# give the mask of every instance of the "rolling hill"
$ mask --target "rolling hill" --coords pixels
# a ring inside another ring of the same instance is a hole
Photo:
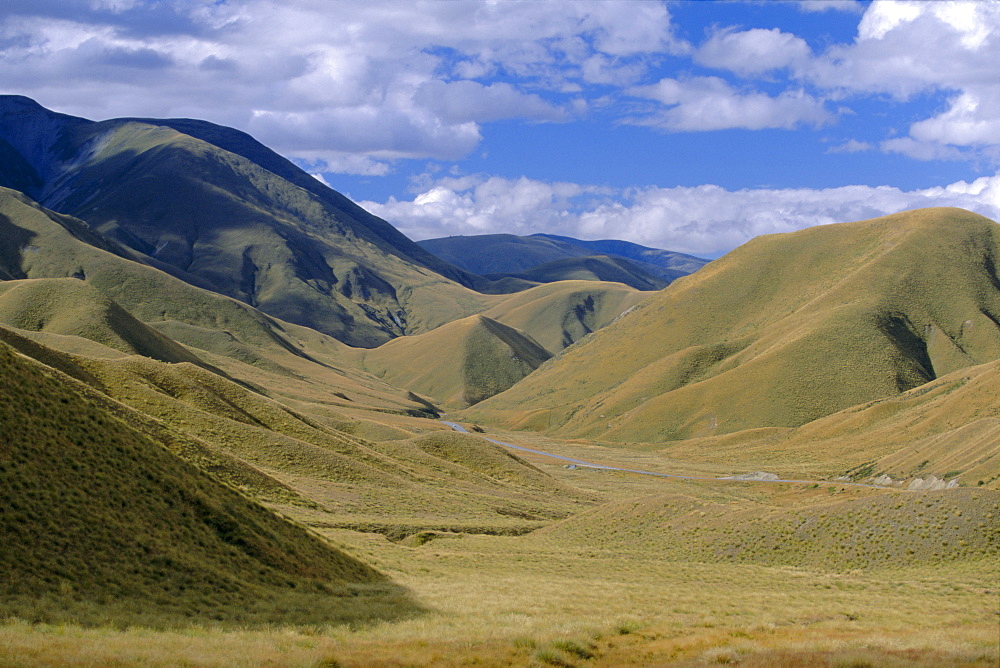
[[[486,312],[446,324],[428,333],[396,339],[375,349],[358,352],[358,365],[392,384],[412,390],[447,408],[459,408],[474,404],[511,387],[537,368],[545,361],[576,341],[614,321],[647,295],[623,284],[577,280],[540,285],[507,297]]]
[[[401,334],[423,331],[482,309],[480,296],[466,286],[488,289],[489,282],[445,263],[423,250],[382,220],[371,215],[242,133],[200,121],[123,119],[95,122],[54,113],[23,97],[4,96],[0,98],[0,151],[7,159],[0,175],[0,185],[18,189],[49,209],[81,219],[102,236],[132,251],[133,259],[149,258],[183,280],[237,299],[289,322],[305,325],[357,346],[376,345]]]
[[[759,237],[689,277],[678,280],[615,323],[574,346],[511,389],[470,409],[470,419],[499,421],[523,428],[547,429],[564,436],[657,442],[730,433],[753,428],[798,426],[855,405],[895,395],[952,372],[1000,358],[1000,293],[996,259],[1000,252],[1000,226],[986,218],[958,209],[925,209],[865,221],[817,227],[789,234]]]
[[[510,296],[483,312],[483,315],[525,332],[554,355],[589,334],[609,324],[649,296],[623,284],[586,281],[561,281],[535,287]]]
[[[36,621],[181,627],[195,618],[233,625],[271,624],[296,619],[301,623],[349,622],[416,612],[416,606],[381,574],[207,476],[167,451],[160,443],[121,421],[74,380],[17,353],[0,341],[0,492],[0,570],[0,610],[4,616]]]
[[[450,263],[474,274],[502,276],[521,276],[542,265],[560,261],[601,256],[627,261],[631,271],[657,276],[666,283],[700,269],[707,261],[690,255],[646,247],[623,241],[585,241],[567,237],[545,234],[522,236],[506,234],[457,236],[419,241],[420,246]],[[563,275],[550,269],[528,279],[547,282]],[[659,289],[642,286],[638,289]]]
[[[463,407],[474,404],[511,387],[551,357],[551,353],[527,334],[482,315],[477,315],[450,323],[425,334],[397,339],[365,354],[363,364],[367,370],[395,385],[408,388],[430,398],[446,407]]]

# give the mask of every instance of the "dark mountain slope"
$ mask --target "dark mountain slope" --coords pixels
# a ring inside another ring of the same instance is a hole
[[[521,275],[545,264],[568,259],[602,256],[628,260],[642,271],[658,277],[668,283],[678,277],[692,273],[704,265],[706,261],[689,255],[645,247],[623,241],[586,241],[554,235],[540,234],[521,236],[506,234],[458,236],[420,241],[420,245],[437,256],[470,272],[482,275]]]
[[[142,122],[124,119],[96,123],[51,112],[23,97],[0,97],[0,138],[24,159],[4,176],[4,183],[21,188],[46,207],[81,219],[111,240],[168,265],[220,293],[231,296],[287,321],[309,326],[357,346],[375,345],[400,334],[423,331],[482,309],[480,296],[436,272],[440,271],[469,285],[486,283],[438,261],[381,220],[370,215],[242,133],[193,121]],[[181,132],[171,126],[181,127],[215,143]]]
[[[261,144],[244,132],[205,121],[190,119],[122,119],[170,128],[240,156],[307,191],[332,207],[344,218],[355,224],[351,226],[362,238],[405,260],[430,269],[467,287],[479,290],[489,290],[489,284],[476,275],[468,273],[428,252],[385,221],[371,214],[340,193],[326,186],[288,160]]]
[[[1000,224],[961,209],[925,209],[860,222],[816,227],[789,234],[760,237],[652,297],[625,317],[574,346],[512,388],[469,411],[475,419],[503,419],[522,426],[551,427],[566,435],[584,435],[632,441],[660,441],[727,433],[757,427],[797,426],[848,407],[903,392],[947,373],[1000,358]]]
[[[667,286],[669,281],[647,271],[638,263],[625,259],[606,256],[585,256],[556,260],[545,263],[516,274],[487,274],[488,278],[499,280],[503,278],[513,278],[540,283],[549,283],[566,280],[584,280],[620,283],[644,291],[655,291]]]
[[[706,260],[689,255],[672,251],[652,248],[621,240],[581,240],[569,237],[549,234],[534,234],[532,238],[537,237],[584,248],[589,250],[595,254],[599,254],[628,259],[636,262],[655,266],[669,272],[676,272],[676,275],[663,274],[663,278],[673,278],[692,273],[706,264]]]

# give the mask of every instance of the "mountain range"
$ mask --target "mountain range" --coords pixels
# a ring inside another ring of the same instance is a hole
[[[660,290],[677,278],[695,272],[706,264],[706,260],[685,254],[650,248],[624,241],[611,240],[589,241],[548,234],[521,236],[506,234],[457,236],[419,241],[420,246],[466,271],[498,281],[510,279],[539,283],[578,279],[620,282],[640,290]]]
[[[968,518],[985,518],[1000,483],[1000,224],[962,209],[927,209],[761,237],[712,262],[624,242],[584,241],[551,235],[455,237],[415,243],[242,132],[196,120],[121,119],[95,122],[52,112],[23,97],[2,96],[0,104],[0,492],[3,496],[0,615],[51,621],[182,626],[190,616],[238,624],[361,622],[423,614],[424,607],[362,555],[330,544],[314,531],[389,539],[394,560],[441,536],[497,535],[612,536],[620,519],[624,534],[670,521],[663,502],[633,504],[620,478],[581,476],[473,434],[453,433],[438,417],[552,446],[577,463],[593,447],[608,456],[641,457],[715,476],[765,467],[822,482],[846,480],[896,487],[927,482],[982,487],[959,505]],[[763,563],[843,565],[833,547],[811,562],[769,551]],[[799,522],[799,510],[776,519],[756,505],[745,512],[776,526]],[[976,560],[992,546],[990,537],[973,540]],[[919,554],[942,549],[928,533]],[[836,506],[855,514],[865,499]],[[713,547],[694,539],[706,560]],[[909,505],[899,516],[924,515]]]

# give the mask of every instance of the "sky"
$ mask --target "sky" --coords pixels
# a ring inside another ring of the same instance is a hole
[[[50,109],[95,120],[127,116],[197,118],[242,129],[417,240],[452,235],[547,232],[585,239],[617,239],[714,258],[756,236],[872,217],[925,206],[960,206],[1000,220],[1000,0],[966,2],[738,1],[288,0],[3,0],[0,4],[0,93],[27,95]]]

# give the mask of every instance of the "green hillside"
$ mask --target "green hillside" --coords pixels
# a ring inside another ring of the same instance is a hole
[[[562,281],[535,287],[510,296],[485,311],[483,315],[525,332],[553,354],[557,353],[587,335],[609,324],[649,296],[623,284],[586,281]]]
[[[412,614],[416,609],[399,589],[374,570],[202,474],[89,399],[74,381],[15,353],[8,345],[0,343],[0,507],[0,571],[0,615],[38,621],[72,621],[95,624],[170,626],[190,623],[191,619],[227,624],[333,623]]]
[[[51,113],[27,99],[9,96],[0,99],[0,138],[40,175],[41,185],[27,190],[47,207],[83,220],[106,237],[157,262],[169,265],[175,275],[246,303],[289,322],[308,326],[356,346],[374,346],[400,334],[423,331],[482,309],[481,296],[451,279],[477,286],[488,282],[442,263],[389,226],[316,181],[243,134],[195,122],[143,122],[125,119],[95,123]],[[195,136],[183,133],[170,125],[190,130]],[[11,178],[10,185],[27,185]]]
[[[898,394],[947,373],[1000,358],[1000,293],[996,259],[1000,252],[1000,225],[961,209],[925,209],[867,221],[817,227],[789,234],[759,237],[689,277],[682,278],[614,324],[599,331],[506,392],[471,409],[469,419],[502,421],[515,426],[555,430],[558,434],[628,441],[665,441],[727,433],[759,427],[793,427],[851,406]]]
[[[0,282],[0,322],[20,329],[81,338],[109,347],[125,354],[140,355],[167,362],[186,362],[204,364],[197,356],[163,334],[139,321],[119,305],[82,280],[64,278],[60,279],[31,279]]]
[[[389,382],[429,397],[445,406],[466,407],[511,387],[551,357],[551,353],[525,333],[484,316],[477,315],[450,323],[425,334],[397,339],[365,354],[363,360],[365,368]]]

